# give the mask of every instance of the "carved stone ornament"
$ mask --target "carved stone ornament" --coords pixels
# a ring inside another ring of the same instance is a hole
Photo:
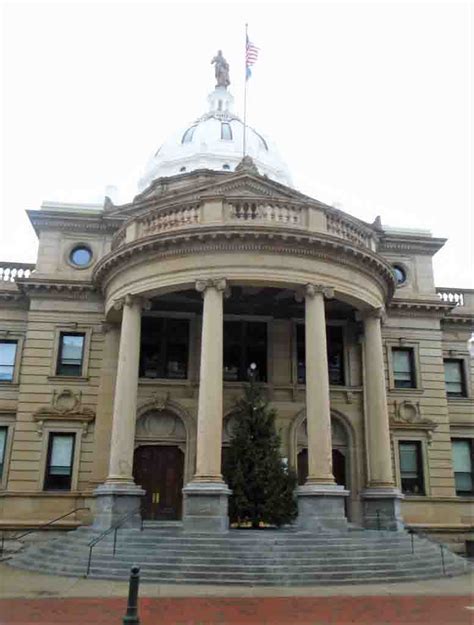
[[[159,411],[164,410],[169,403],[170,395],[169,391],[158,391],[153,394],[152,398],[152,402],[155,409]]]
[[[179,416],[168,410],[155,410],[151,409],[143,414],[137,421],[135,435],[137,440],[150,439],[164,441],[186,441],[186,430],[183,422]]]
[[[390,418],[390,425],[391,429],[413,430],[425,431],[430,444],[433,432],[437,427],[438,424],[431,420],[423,418],[419,401],[415,402],[411,400],[394,400],[393,405],[393,412]]]
[[[198,279],[195,284],[195,288],[198,292],[203,293],[209,288],[213,288],[219,291],[223,292],[227,298],[230,294],[230,288],[225,278],[220,278],[216,279]]]
[[[317,293],[321,293],[325,299],[330,299],[334,298],[334,288],[324,285],[320,285],[309,283],[304,286],[304,287],[297,290],[295,294],[295,300],[299,303],[303,302],[306,297],[313,299]]]
[[[140,306],[142,310],[151,310],[151,302],[145,298],[138,295],[128,294],[124,297],[114,300],[113,307],[116,310],[122,310],[124,306],[129,306],[136,305]]]
[[[380,319],[381,324],[385,323],[387,317],[385,307],[381,306],[356,312],[356,321],[363,321],[368,318]]]
[[[88,426],[95,418],[95,412],[91,409],[82,405],[82,391],[75,391],[66,388],[60,391],[54,390],[50,405],[39,408],[33,415],[33,419],[37,422],[38,430],[38,434],[42,434],[45,421],[72,421],[81,423],[83,428],[83,435],[87,434]]]
[[[250,156],[246,155],[242,159],[238,164],[235,169],[235,171],[240,173],[245,172],[257,175],[260,174],[253,160]]]

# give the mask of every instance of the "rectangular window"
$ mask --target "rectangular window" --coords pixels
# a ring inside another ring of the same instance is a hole
[[[2,479],[4,471],[5,458],[6,452],[6,447],[8,428],[5,426],[1,426],[0,429],[0,480]]]
[[[249,377],[249,368],[252,363],[256,364],[255,375],[255,380],[267,382],[267,323],[250,321],[224,321],[224,381],[247,381]]]
[[[330,385],[345,385],[344,366],[344,352],[343,327],[327,325],[326,328],[328,371]],[[305,324],[297,324],[296,329],[297,355],[297,373],[298,383],[304,384],[306,376],[305,371]]]
[[[50,433],[49,438],[44,490],[70,490],[71,486],[75,441],[75,434],[61,433]]]
[[[61,332],[56,373],[57,375],[72,376],[82,376],[85,337],[85,333],[71,333]]]
[[[392,348],[392,363],[394,384],[395,388],[416,388],[416,383],[413,348]]]
[[[188,371],[189,337],[189,319],[142,317],[142,323],[140,361],[140,378],[187,379]]]
[[[473,441],[470,439],[456,439],[452,441],[453,464],[455,479],[456,495],[474,495],[473,464]]]
[[[17,340],[2,340],[0,343],[0,381],[4,381],[9,382],[13,381],[17,346]]]
[[[445,377],[446,391],[448,396],[453,397],[467,397],[464,375],[463,361],[459,359],[445,359],[444,362]]]
[[[403,493],[409,495],[425,495],[423,473],[421,441],[399,441],[399,454],[400,466],[401,488]]]

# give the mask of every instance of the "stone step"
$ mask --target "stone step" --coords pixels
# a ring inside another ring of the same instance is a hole
[[[442,577],[441,555],[439,546],[425,540],[414,538],[415,554],[411,554],[411,539],[406,533],[380,532],[342,532],[313,535],[291,531],[232,531],[225,535],[183,534],[179,527],[163,529],[157,526],[143,531],[133,530],[121,530],[117,533],[116,552],[113,556],[113,532],[103,538],[93,549],[91,564],[91,577],[105,579],[128,579],[131,564],[140,564],[143,580],[167,583],[209,583],[223,585],[296,585],[394,581]],[[89,554],[89,542],[101,535],[90,528],[81,528],[59,539],[27,547],[9,561],[10,565],[62,575],[81,577],[85,575]],[[464,573],[468,568],[464,560],[445,550],[445,573],[452,575]]]

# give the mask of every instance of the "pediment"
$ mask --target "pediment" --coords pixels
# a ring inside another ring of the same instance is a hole
[[[211,198],[229,198],[250,199],[265,198],[283,201],[296,202],[309,202],[323,207],[325,205],[291,188],[276,182],[264,176],[247,172],[237,172],[230,174],[215,172],[203,178],[196,173],[195,185],[191,176],[187,184],[173,190],[171,184],[166,192],[161,191],[163,185],[151,186],[149,190],[138,197],[130,204],[115,208],[115,214],[129,218],[145,210],[164,207],[170,204],[182,203],[187,204]]]
[[[207,185],[196,190],[200,197],[205,197],[220,196],[246,198],[265,197],[282,200],[299,201],[299,202],[311,200],[312,199],[295,190],[273,181],[265,177],[247,173],[240,173],[232,176],[224,180],[220,180],[213,184]]]

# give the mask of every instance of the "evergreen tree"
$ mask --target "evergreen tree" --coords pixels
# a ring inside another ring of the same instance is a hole
[[[231,522],[238,523],[251,522],[253,528],[257,528],[260,522],[279,526],[292,521],[296,517],[297,509],[294,493],[297,482],[296,475],[285,467],[280,452],[280,438],[275,429],[275,411],[270,408],[261,390],[252,381],[245,389],[245,397],[237,402],[235,411],[236,423],[227,452],[223,469],[224,477],[233,492],[229,502],[229,514]]]

